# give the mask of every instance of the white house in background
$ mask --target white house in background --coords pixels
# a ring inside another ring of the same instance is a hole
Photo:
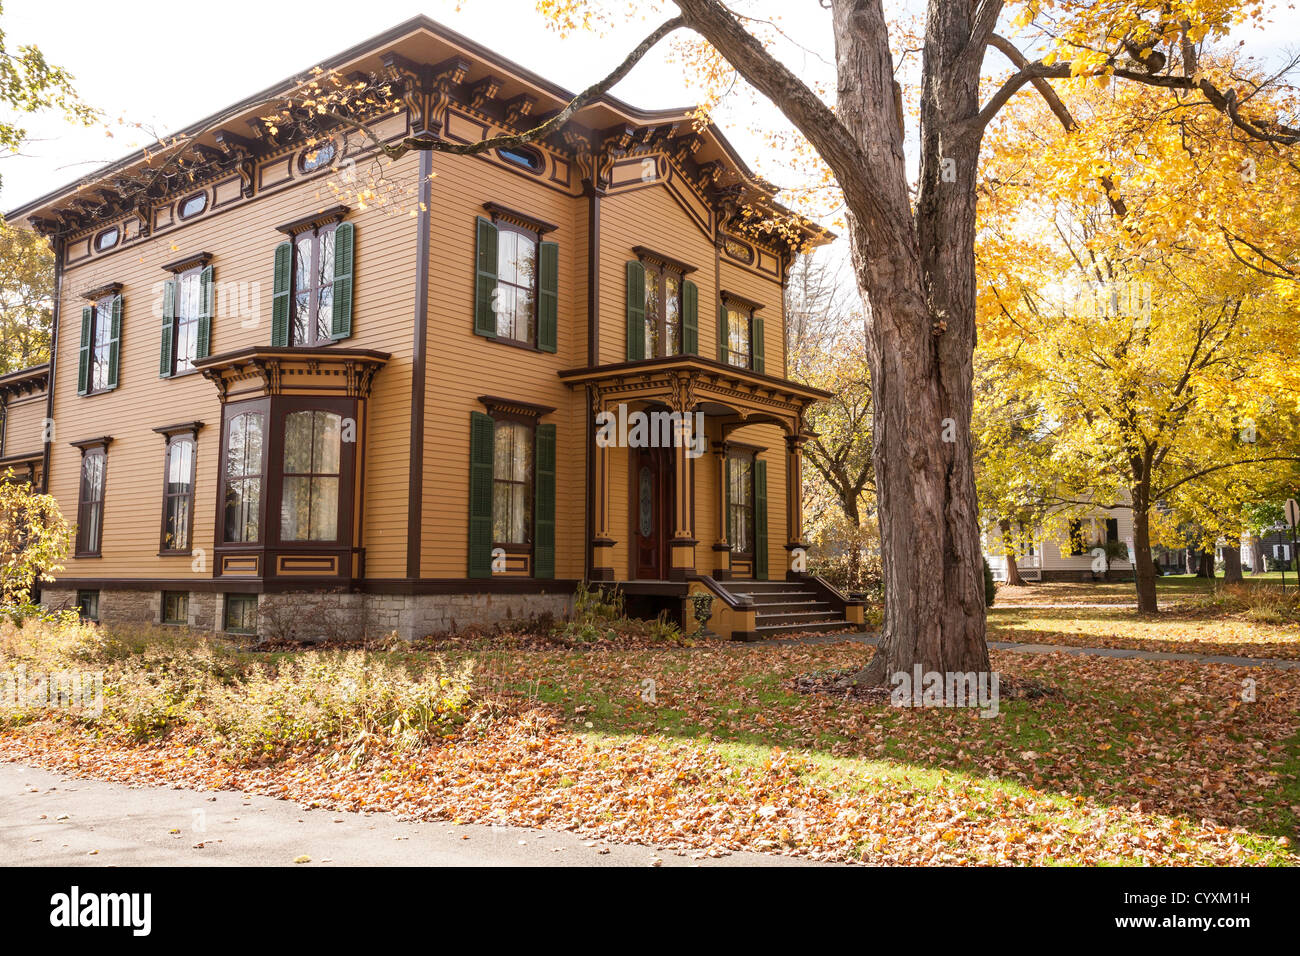
[[[1131,509],[1125,508],[1099,509],[1093,514],[1072,521],[1070,527],[1070,544],[1051,538],[1039,526],[1032,529],[1032,540],[1026,540],[1016,561],[1020,576],[1027,581],[1058,581],[1127,580],[1134,574],[1133,520]],[[984,551],[996,580],[1003,583],[1007,578],[1007,562],[1000,533],[995,522],[984,534]],[[1123,557],[1108,557],[1106,553],[1108,541],[1112,551],[1121,543],[1127,554]]]

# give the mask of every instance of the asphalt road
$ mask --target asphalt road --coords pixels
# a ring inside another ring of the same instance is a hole
[[[794,858],[741,852],[718,858],[641,846],[610,844],[567,832],[492,826],[404,821],[391,814],[304,809],[288,801],[230,791],[213,792],[126,785],[66,776],[13,763],[0,763],[0,866],[344,866],[367,865],[398,866],[775,866],[814,865]]]

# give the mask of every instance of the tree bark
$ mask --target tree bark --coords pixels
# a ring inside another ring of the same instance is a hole
[[[1213,579],[1215,575],[1213,553],[1202,551],[1197,551],[1196,569],[1195,573],[1197,577],[1202,578]]]
[[[1006,564],[1007,586],[1023,586],[1025,582],[1019,573],[1016,555],[1010,539],[1011,525],[1010,519],[1003,519],[999,520],[999,528],[1003,544]]]
[[[866,338],[873,395],[874,453],[885,601],[881,643],[858,682],[879,685],[899,671],[988,672],[982,563],[974,481],[971,423],[975,316],[975,258],[976,170],[982,126],[977,124],[980,65],[1001,4],[930,0],[922,71],[921,176],[914,210],[903,146],[903,120],[881,0],[831,0],[838,78],[837,107],[833,112],[714,0],[674,0],[688,25],[707,39],[749,83],[769,98],[808,138],[834,173],[844,195],[854,273],[870,308]]]
[[[1225,546],[1223,550],[1224,556],[1224,583],[1239,583],[1243,581],[1241,552],[1239,547]]]
[[[1133,515],[1134,526],[1135,578],[1139,613],[1157,613],[1158,609],[1156,585],[1157,576],[1150,541],[1150,517],[1144,499],[1142,508],[1138,506],[1139,496],[1135,493]]]

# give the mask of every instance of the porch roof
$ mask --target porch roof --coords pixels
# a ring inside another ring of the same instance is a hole
[[[833,397],[831,392],[695,355],[680,355],[660,358],[563,370],[557,374],[570,387],[585,386],[593,396],[598,410],[607,404],[630,400],[661,401],[675,411],[685,412],[697,410],[736,415],[739,425],[751,421],[773,420],[795,436],[804,432],[804,414],[812,404]]]

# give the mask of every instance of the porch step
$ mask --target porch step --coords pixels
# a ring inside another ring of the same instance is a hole
[[[760,624],[755,628],[755,633],[760,640],[779,636],[786,633],[799,632],[825,632],[846,629],[849,625],[845,620],[832,620],[834,621],[810,623],[796,626],[784,625],[769,626]]]
[[[835,611],[830,603],[821,599],[817,593],[796,581],[764,581],[734,580],[726,582],[728,589],[737,594],[749,597],[755,606],[756,634],[760,637],[768,637],[791,632],[840,630],[850,625],[841,613]]]

